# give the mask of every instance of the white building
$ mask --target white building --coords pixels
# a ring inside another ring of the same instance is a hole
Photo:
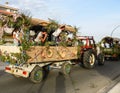
[[[0,5],[0,14],[6,14],[6,15],[10,14],[17,13],[17,12],[19,9],[11,7],[7,5]]]

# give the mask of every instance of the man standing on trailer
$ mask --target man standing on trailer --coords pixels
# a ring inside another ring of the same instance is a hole
[[[55,33],[54,31],[52,35],[53,35],[53,40],[56,42],[58,42],[58,38],[60,34],[64,29],[65,31],[65,25],[60,26],[56,31],[55,29]]]

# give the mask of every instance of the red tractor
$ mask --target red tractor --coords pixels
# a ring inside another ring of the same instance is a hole
[[[93,36],[79,36],[77,37],[78,43],[78,47],[79,45],[78,49],[79,47],[78,51],[79,49],[78,54],[79,60],[77,61],[81,62],[84,67],[89,69],[94,67],[95,66],[95,62],[97,61],[99,65],[104,65],[104,56],[100,50],[100,48],[96,46]]]

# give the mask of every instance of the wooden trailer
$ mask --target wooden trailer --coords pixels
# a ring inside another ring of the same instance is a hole
[[[30,78],[31,81],[35,83],[40,83],[46,73],[51,69],[49,68],[59,68],[62,73],[65,74],[65,75],[70,73],[71,67],[71,60],[77,59],[77,46],[73,45],[74,46],[65,46],[59,45],[55,45],[53,46],[32,46],[26,51],[24,52],[29,56],[29,60],[28,58],[27,62],[21,62],[21,64],[17,65],[11,64],[7,66],[6,65],[5,71],[18,77],[18,76],[21,77]],[[22,52],[20,50],[21,46],[7,46],[1,45],[0,48],[1,52],[3,53],[7,52],[8,54],[13,53],[18,53]],[[41,19],[32,18],[32,25],[37,25],[48,26],[46,25],[50,23],[49,21],[39,20]],[[75,30],[72,26],[66,25],[65,26],[65,30],[69,31],[74,34]]]

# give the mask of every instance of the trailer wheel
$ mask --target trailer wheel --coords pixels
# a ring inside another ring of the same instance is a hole
[[[104,54],[100,53],[98,56],[98,65],[104,65],[105,61]]]
[[[71,64],[67,62],[63,63],[61,68],[62,72],[63,75],[67,75],[70,74],[71,70]]]
[[[84,67],[90,69],[94,67],[95,65],[96,58],[94,52],[91,50],[89,50],[85,52],[83,56],[83,63]]]
[[[41,67],[37,66],[33,69],[33,70],[30,75],[30,80],[35,83],[40,83],[42,80],[44,75],[43,74],[43,69]]]

